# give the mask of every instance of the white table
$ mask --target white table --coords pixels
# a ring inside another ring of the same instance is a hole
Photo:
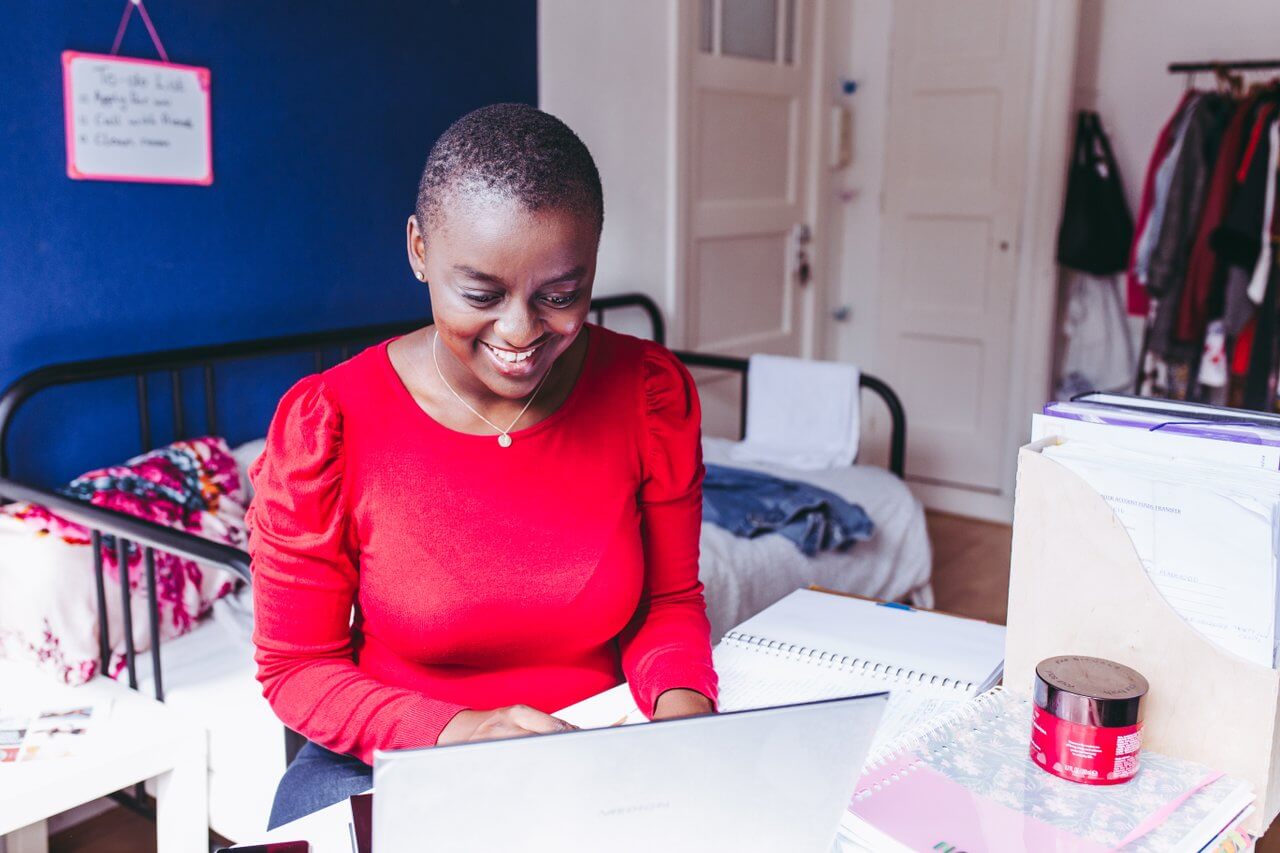
[[[50,677],[24,664],[0,660],[0,697],[29,706],[52,707],[111,702],[110,714],[77,744],[76,756],[0,765],[0,836],[5,838],[9,853],[44,853],[47,849],[45,819],[140,782],[154,779],[157,813],[156,828],[159,853],[208,853],[207,733],[182,719],[155,700],[110,679],[98,678],[76,689],[52,681]]]

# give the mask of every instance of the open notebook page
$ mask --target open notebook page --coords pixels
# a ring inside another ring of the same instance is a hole
[[[923,674],[939,686],[970,685],[975,692],[985,691],[998,680],[1003,668],[1005,630],[1002,626],[933,612],[893,606],[801,588],[730,631],[730,635],[743,635],[889,667],[920,679]]]
[[[890,690],[890,698],[868,755],[869,761],[895,749],[895,744],[930,726],[941,714],[970,699],[969,695],[952,689],[934,690],[923,688],[908,691],[882,678],[859,677],[849,673],[777,657],[770,657],[730,644],[721,643],[715,650],[715,665],[720,678],[720,710],[733,711],[844,697]],[[580,728],[600,728],[646,722],[632,698],[628,685],[623,684],[557,712],[556,716]]]
[[[760,653],[758,649],[739,646],[727,640],[716,647],[714,654],[715,667],[720,679],[721,711],[735,711],[889,691],[890,697],[869,753],[871,759],[892,747],[900,738],[928,725],[943,712],[970,698],[969,694],[953,689],[918,686],[912,690],[883,677],[861,676],[834,668]]]

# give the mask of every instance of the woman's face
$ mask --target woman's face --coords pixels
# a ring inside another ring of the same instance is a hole
[[[592,216],[564,209],[527,210],[516,200],[482,197],[448,199],[425,236],[419,230],[416,216],[410,216],[408,226],[410,264],[427,276],[439,346],[471,374],[473,394],[487,390],[502,398],[519,399],[529,395],[576,338],[587,318],[600,234]]]

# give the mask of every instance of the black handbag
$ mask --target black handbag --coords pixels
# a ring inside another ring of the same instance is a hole
[[[1121,272],[1126,268],[1134,235],[1133,221],[1124,196],[1119,174],[1110,145],[1096,113],[1081,110],[1078,116],[1075,141],[1069,173],[1063,216],[1058,235],[1057,260],[1061,265],[1095,275],[1109,275]]]

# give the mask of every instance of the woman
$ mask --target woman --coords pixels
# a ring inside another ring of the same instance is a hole
[[[420,181],[416,209],[407,222],[409,266],[429,288],[434,324],[371,349],[290,389],[278,407],[263,456],[251,472],[256,494],[250,513],[259,678],[278,717],[309,740],[280,783],[270,821],[274,827],[370,787],[373,750],[428,746],[559,731],[571,727],[550,713],[627,680],[641,710],[654,719],[712,712],[717,690],[697,561],[701,507],[700,412],[693,381],[669,350],[586,323],[604,210],[598,172],[585,146],[563,122],[526,105],[484,107],[456,121],[434,145]]]

